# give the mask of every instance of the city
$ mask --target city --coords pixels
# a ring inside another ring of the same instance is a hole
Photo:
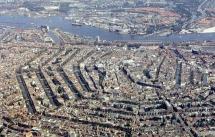
[[[83,137],[87,136],[106,137],[210,137],[215,135],[215,45],[213,27],[215,27],[213,20],[215,7],[213,0],[198,0],[194,2],[166,0],[142,0],[106,1],[100,0],[90,1],[72,0],[63,1],[53,0],[41,1],[9,0],[0,2],[1,9],[0,26],[0,76],[0,136],[19,137],[41,137]],[[151,21],[157,28],[148,33],[150,23],[144,22],[145,16],[151,16]],[[180,9],[179,5],[185,9],[190,8],[188,13],[182,13],[177,10],[187,11]],[[164,28],[159,28],[162,23],[166,24]],[[107,20],[113,20],[117,18],[113,24]],[[66,19],[56,18],[53,16],[59,16]],[[124,27],[116,28],[121,23]],[[111,40],[106,38],[113,34]],[[135,36],[142,37],[136,41]],[[172,29],[174,23],[177,30]],[[195,9],[199,15],[195,15]],[[172,31],[166,35],[168,30]],[[97,32],[102,33],[97,36]],[[92,32],[92,28],[96,30]]]

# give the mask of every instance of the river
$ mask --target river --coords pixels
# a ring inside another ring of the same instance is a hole
[[[113,41],[135,41],[152,42],[156,41],[163,42],[178,42],[199,41],[214,41],[215,39],[215,33],[209,33],[199,34],[195,33],[191,34],[175,34],[168,36],[149,36],[147,37],[139,35],[121,34],[114,32],[110,32],[103,29],[98,28],[90,26],[84,26],[86,25],[80,26],[76,26],[72,25],[70,21],[65,19],[63,17],[57,16],[33,18],[35,17],[20,16],[16,15],[17,16],[2,15],[4,16],[0,16],[0,25],[4,25],[11,26],[19,28],[30,28],[37,27],[41,25],[48,25],[51,29],[58,28],[62,30],[76,35],[95,38],[99,35],[102,40]]]

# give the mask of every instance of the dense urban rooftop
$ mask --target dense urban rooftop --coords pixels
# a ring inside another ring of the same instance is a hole
[[[39,25],[32,22],[30,28],[28,22],[21,25],[28,27],[18,27],[19,22],[6,22],[9,20],[0,20],[0,120],[0,136],[16,137],[20,136],[29,137],[43,136],[82,137],[88,136],[103,137],[171,137],[175,136],[186,137],[215,136],[214,128],[215,124],[215,44],[214,39],[208,40],[198,40],[192,41],[187,38],[183,42],[169,41],[155,41],[151,40],[139,41],[132,40],[108,41],[95,37],[84,37],[73,34],[59,28],[48,26],[56,22],[48,21]],[[90,26],[116,32],[117,36],[125,34],[151,36],[164,35],[169,38],[173,34],[214,32],[214,0],[198,0],[194,1],[182,0],[129,0],[125,1],[113,0],[95,0],[91,1],[73,0],[54,1],[50,0],[44,1],[8,0],[0,2],[0,14],[13,17],[20,16],[28,16],[33,18],[59,16],[71,21],[71,26]],[[183,38],[189,35],[178,35]]]

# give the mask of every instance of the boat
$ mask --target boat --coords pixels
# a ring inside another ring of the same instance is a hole
[[[82,24],[76,23],[72,23],[73,26],[82,26]]]

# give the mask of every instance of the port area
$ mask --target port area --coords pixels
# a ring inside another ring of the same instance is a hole
[[[164,36],[168,36],[172,34],[202,33],[213,33],[215,32],[214,28],[215,24],[214,22],[215,18],[215,2],[212,0],[197,0],[193,1],[181,0],[177,1],[173,0],[151,0],[137,1],[139,0],[132,1],[110,0],[78,1],[74,0],[70,1],[66,0],[60,1],[61,0],[40,1],[36,0],[32,1],[18,0],[7,0],[5,1],[0,1],[0,15],[9,15],[13,16],[18,15],[26,16],[35,18],[40,17],[60,16],[67,20],[71,21],[71,25],[78,26],[88,26],[112,32],[116,32],[118,34],[125,34],[147,36],[153,35]]]
[[[42,26],[38,29],[19,29],[8,27],[2,27],[0,35],[0,59],[1,63],[0,76],[0,99],[1,105],[0,112],[0,134],[7,136],[116,136],[156,136],[160,135],[167,136],[202,136],[213,134],[214,120],[214,108],[215,76],[214,47],[215,43],[209,42],[163,43],[111,42],[105,43],[97,39],[93,41],[75,36],[57,29],[51,30],[46,26]],[[57,44],[49,35],[50,31],[58,40]]]

